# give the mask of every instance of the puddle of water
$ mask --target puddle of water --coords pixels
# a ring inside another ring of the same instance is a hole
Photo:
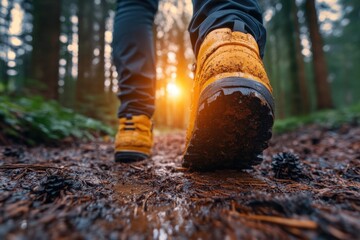
[[[238,171],[195,172],[172,172],[164,167],[162,172],[155,172],[156,179],[172,179],[172,181],[159,181],[156,186],[139,182],[132,181],[116,184],[114,190],[119,201],[127,201],[144,196],[140,201],[129,207],[129,221],[132,224],[127,226],[126,231],[139,233],[157,239],[166,239],[170,236],[183,236],[184,233],[191,235],[197,231],[196,226],[204,221],[203,216],[211,216],[211,204],[205,204],[201,201],[208,199],[213,200],[212,197],[216,197],[220,199],[225,199],[229,196],[233,196],[253,191],[256,188],[263,188],[269,185],[262,178],[254,173]],[[229,200],[224,200],[225,205],[231,203],[225,203]],[[166,178],[162,175],[166,173]],[[174,184],[173,188],[170,184]],[[201,233],[206,235],[206,232]]]
[[[152,188],[145,184],[133,183],[128,182],[124,183],[119,183],[114,186],[114,190],[117,198],[120,199],[132,197],[137,197],[142,195],[150,191],[151,189]]]
[[[218,172],[200,173],[193,173],[189,176],[189,180],[197,184],[211,186],[215,186],[220,185],[223,187],[229,186],[228,187],[242,186],[246,187],[247,186],[256,186],[263,187],[268,185],[264,180],[258,177],[253,175],[246,172],[236,171],[216,171]]]

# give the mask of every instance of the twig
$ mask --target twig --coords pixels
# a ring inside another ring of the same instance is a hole
[[[215,194],[219,194],[220,196],[218,197],[224,196],[228,197],[232,195],[219,190],[212,190],[211,193],[216,193],[213,195],[215,198]]]
[[[61,168],[48,165],[32,164],[5,164],[0,166],[0,169],[6,169],[4,170],[11,169],[18,169],[25,168],[30,169],[45,170],[50,168],[55,169],[61,169]]]
[[[144,169],[136,166],[130,165],[130,167],[136,170],[143,171]]]
[[[18,175],[13,179],[18,180],[24,176],[28,171],[28,170],[26,167],[25,170],[20,174]]]
[[[174,171],[179,172],[188,172],[189,170],[189,168],[179,167],[174,167]]]
[[[157,193],[154,191],[152,192],[145,197],[147,198],[145,198],[143,203],[142,206],[143,211],[146,212],[147,210],[147,202],[149,198],[155,194]]]
[[[287,218],[271,216],[259,215],[248,215],[236,212],[235,212],[238,216],[249,219],[253,220],[257,220],[266,222],[273,223],[289,227],[299,228],[306,229],[314,230],[318,228],[318,224],[316,222],[309,220],[304,220]]]

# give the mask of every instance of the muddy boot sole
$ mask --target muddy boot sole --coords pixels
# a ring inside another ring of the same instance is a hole
[[[114,158],[115,158],[115,162],[124,163],[128,163],[141,161],[146,159],[150,157],[149,156],[143,153],[127,151],[123,151],[121,152],[116,152]]]
[[[262,162],[262,151],[268,147],[268,142],[272,136],[272,128],[274,120],[274,113],[273,115],[274,103],[271,93],[261,84],[255,81],[247,79],[231,77],[219,80],[211,84],[205,88],[200,97],[196,120],[192,136],[186,152],[184,158],[183,166],[196,170],[209,170],[229,168],[245,169]]]

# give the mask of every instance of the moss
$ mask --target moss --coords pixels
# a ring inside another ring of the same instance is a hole
[[[305,125],[312,124],[319,124],[319,125],[331,128],[335,128],[345,123],[354,123],[358,124],[360,121],[360,103],[352,106],[345,108],[334,110],[329,110],[316,112],[306,116],[292,117],[280,120],[275,120],[274,131],[276,133],[281,133],[290,131],[298,128]]]

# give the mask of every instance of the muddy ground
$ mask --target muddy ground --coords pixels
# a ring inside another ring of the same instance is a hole
[[[27,148],[23,146],[0,146],[0,239],[187,239],[360,239],[360,127],[348,125],[331,129],[314,125],[273,137],[270,148],[265,152],[265,159],[262,164],[251,170],[242,171],[234,170],[211,172],[189,172],[181,167],[181,156],[184,146],[184,134],[174,133],[157,137],[153,157],[149,160],[133,164],[114,164],[113,159],[113,149],[111,143],[98,142],[75,144],[71,146]],[[298,154],[300,165],[292,172],[272,168],[272,156],[281,152],[292,152]]]

